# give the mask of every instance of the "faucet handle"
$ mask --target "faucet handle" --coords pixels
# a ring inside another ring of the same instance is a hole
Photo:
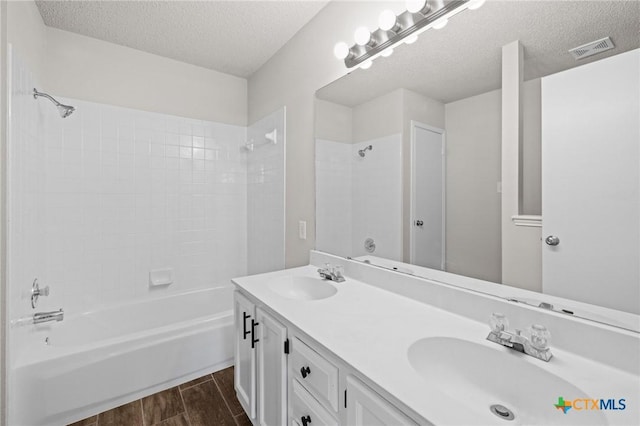
[[[337,277],[342,277],[344,273],[344,267],[341,265],[335,265],[332,269],[331,273],[332,272]]]
[[[509,322],[505,314],[499,313],[494,312],[491,316],[489,322],[492,332],[499,334],[503,331],[507,330],[509,326]]]
[[[551,333],[549,331],[545,326],[537,324],[532,324],[529,328],[531,346],[536,349],[540,351],[545,351],[549,349],[549,345],[551,337]]]
[[[35,309],[39,297],[42,296],[48,296],[49,294],[49,286],[46,286],[42,288],[40,288],[37,277],[33,282],[31,292],[31,306]]]

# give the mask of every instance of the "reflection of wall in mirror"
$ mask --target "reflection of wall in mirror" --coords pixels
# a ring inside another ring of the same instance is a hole
[[[501,195],[498,190],[498,184],[501,180],[501,90],[496,90],[445,104],[447,145],[447,271],[495,282],[502,282],[501,271]],[[528,214],[540,213],[540,79],[524,82],[523,93],[523,125],[524,175],[523,194]]]
[[[501,112],[501,91],[497,90],[450,103],[446,105],[406,89],[399,89],[352,108],[321,100],[317,101],[316,136],[321,139],[349,143],[353,140],[365,144],[372,138],[402,132],[403,153],[409,152],[410,122],[414,120],[439,128],[445,128],[447,140],[447,218],[446,245],[447,271],[496,282],[501,282],[501,261],[500,195],[495,187],[500,180]],[[528,205],[539,211],[540,165],[539,79],[524,84],[524,144],[527,155],[525,175],[525,197],[530,193]],[[354,250],[363,244],[349,245],[337,243],[348,229],[344,226],[337,225],[336,229],[328,229],[327,214],[337,214],[333,211],[322,214],[326,198],[322,192],[316,196],[318,201],[317,249],[346,256],[355,256]],[[410,157],[406,154],[402,160],[403,194],[401,198],[404,224],[409,224]],[[325,179],[337,179],[344,171],[334,170],[329,177],[321,164],[317,163],[317,185],[320,192]],[[404,260],[408,262],[409,225],[402,228]],[[351,186],[346,183],[332,195],[334,199]],[[346,209],[343,209],[342,224],[346,221]]]
[[[376,245],[376,255],[390,259],[401,260],[402,255],[401,226],[401,135],[397,134],[354,144],[348,144],[316,138],[316,204],[317,249],[331,253],[353,257],[367,254],[364,243],[367,238],[372,238]],[[374,150],[367,152],[365,157],[358,156],[358,151],[371,144]]]
[[[398,260],[402,260],[402,149],[400,92],[396,91],[368,103],[351,108],[321,100],[316,102],[316,209],[317,249],[332,253],[352,257],[366,254],[364,243],[367,238],[372,238],[376,243],[375,255]],[[366,152],[363,158],[357,152],[369,145],[373,146],[372,150]]]

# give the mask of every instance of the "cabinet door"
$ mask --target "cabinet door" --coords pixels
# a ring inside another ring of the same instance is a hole
[[[256,313],[258,324],[256,329],[258,341],[256,345],[257,352],[258,394],[258,424],[262,426],[277,426],[286,424],[287,411],[286,407],[287,399],[287,360],[284,350],[284,345],[287,338],[287,329],[281,324],[258,307]]]
[[[415,425],[417,424],[407,417],[395,407],[359,380],[352,376],[347,376],[347,422],[349,426],[368,426]]]
[[[235,368],[234,385],[238,399],[245,411],[248,417],[253,421],[256,417],[256,362],[255,351],[252,347],[252,320],[255,320],[254,316],[255,306],[245,297],[236,291],[234,294],[234,307],[236,336],[235,349]]]

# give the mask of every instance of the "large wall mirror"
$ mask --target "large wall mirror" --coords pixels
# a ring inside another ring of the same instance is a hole
[[[370,69],[357,69],[316,92],[316,249],[432,278],[428,271],[441,271],[505,285],[493,287],[504,297],[517,288],[522,301],[538,306],[552,300],[566,311],[640,332],[640,152],[639,115],[640,9],[635,1],[488,1],[482,8],[454,15],[444,29],[426,31],[414,44],[398,46],[390,57],[377,58]],[[509,217],[509,226],[537,228],[537,259],[532,260],[537,273],[520,283],[505,279],[504,228],[502,202],[502,57],[503,47],[517,40],[523,47],[523,83],[521,87],[521,127],[519,170],[519,220]],[[615,48],[577,60],[568,50],[608,36]]]

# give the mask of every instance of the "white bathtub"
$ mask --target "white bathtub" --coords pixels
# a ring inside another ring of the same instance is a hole
[[[62,322],[39,325],[37,331],[30,333],[29,346],[16,360],[16,366],[12,371],[12,391],[10,397],[10,424],[24,426],[67,424],[232,365],[233,359],[233,287],[219,287],[174,295],[142,302],[129,303],[67,317]]]

